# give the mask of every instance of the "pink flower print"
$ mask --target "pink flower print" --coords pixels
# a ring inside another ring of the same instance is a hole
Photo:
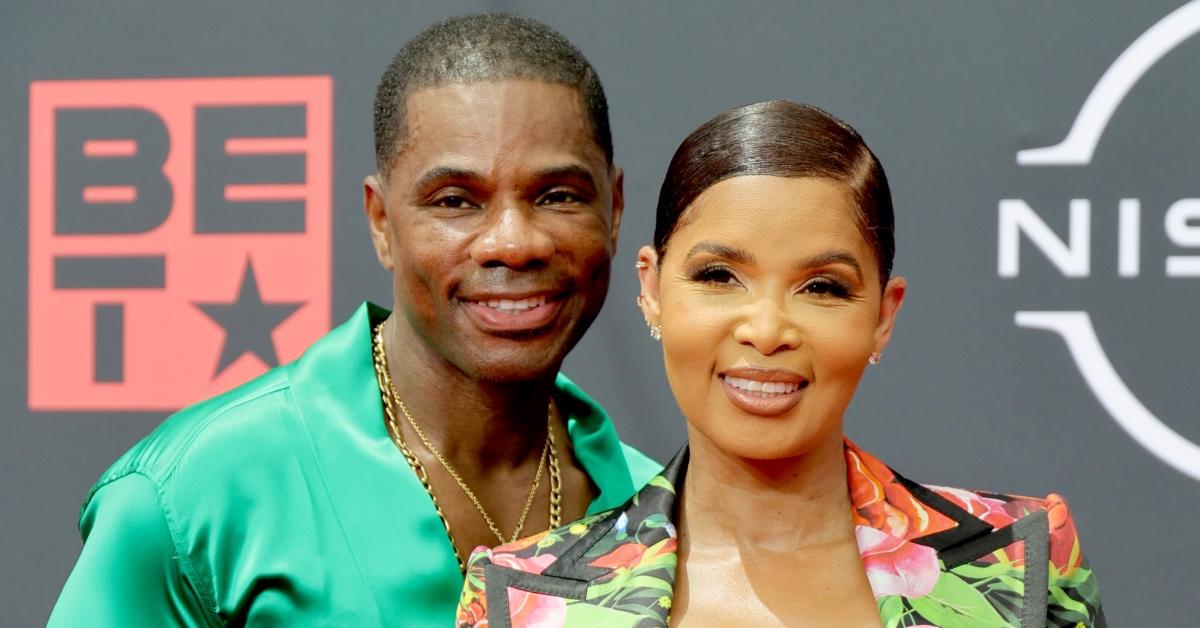
[[[529,592],[509,586],[508,595],[510,619],[512,628],[557,628],[563,625],[566,613],[566,601],[562,598],[544,594]]]
[[[1017,518],[1009,510],[1009,504],[1001,500],[982,496],[972,492],[960,489],[944,487],[931,487],[938,493],[955,503],[972,515],[982,519],[997,529],[1011,525]]]
[[[857,542],[870,585],[876,598],[891,595],[898,595],[912,598],[924,596],[933,589],[940,575],[936,551],[932,548],[903,540],[871,527],[859,525],[855,530]]]
[[[557,560],[556,556],[549,554],[544,554],[528,558],[523,558],[511,553],[492,550],[490,554],[491,563],[520,571],[535,574],[540,574],[551,564]]]

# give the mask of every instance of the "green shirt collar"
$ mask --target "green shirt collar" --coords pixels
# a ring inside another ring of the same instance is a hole
[[[290,369],[289,378],[293,393],[310,422],[315,418],[309,410],[319,408],[322,421],[347,422],[356,437],[387,441],[387,448],[392,447],[385,425],[373,367],[371,328],[390,314],[388,310],[365,301],[347,321],[314,343]],[[576,457],[598,490],[598,495],[588,509],[589,514],[618,506],[640,487],[634,485],[622,445],[605,410],[561,372],[555,382],[555,397],[563,415],[567,417],[567,427]]]

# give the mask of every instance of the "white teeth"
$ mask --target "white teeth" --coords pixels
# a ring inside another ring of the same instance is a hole
[[[743,378],[729,377],[725,377],[726,381],[731,385],[742,390],[754,393],[754,396],[767,397],[782,394],[788,394],[793,392],[799,388],[799,383],[783,382],[765,382]]]
[[[506,299],[493,299],[485,301],[477,301],[481,304],[507,313],[524,312],[539,306],[545,305],[547,300],[545,295],[518,300]]]

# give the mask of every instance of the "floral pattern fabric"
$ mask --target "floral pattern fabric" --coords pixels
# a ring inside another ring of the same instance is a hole
[[[961,627],[1104,626],[1096,581],[1081,551],[1075,526],[1064,500],[1054,493],[1043,499],[914,484],[847,440],[845,451],[856,538],[863,564],[885,628],[922,626]],[[677,559],[677,535],[674,523],[676,488],[682,484],[687,458],[686,447],[667,467],[623,507],[492,549],[479,548],[470,558],[457,618],[458,628],[582,626],[645,627],[668,625]]]

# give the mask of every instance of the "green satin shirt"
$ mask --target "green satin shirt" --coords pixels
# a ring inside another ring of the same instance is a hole
[[[227,393],[178,412],[119,459],[91,489],[81,509],[82,552],[49,619],[49,626],[201,626],[233,624],[296,626],[451,626],[462,582],[456,559],[431,501],[386,432],[371,356],[371,326],[388,312],[365,302],[349,320],[313,344],[300,358]],[[555,398],[567,422],[576,457],[599,490],[589,514],[619,506],[659,470],[661,466],[620,441],[602,408],[560,374]]]

